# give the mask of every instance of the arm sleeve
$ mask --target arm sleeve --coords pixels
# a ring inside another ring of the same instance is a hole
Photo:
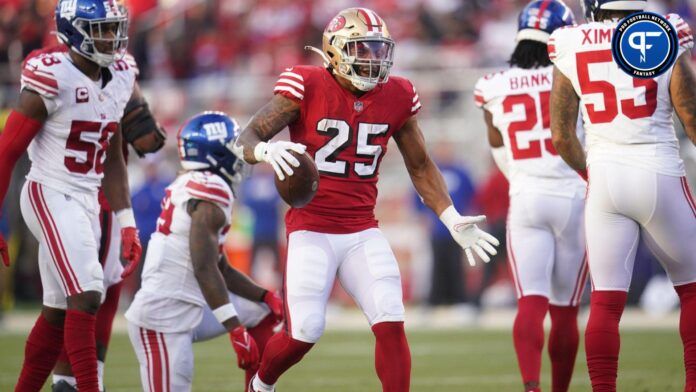
[[[274,94],[278,94],[299,103],[304,99],[304,79],[302,75],[293,68],[289,68],[285,70],[285,72],[281,73],[274,87]]]
[[[0,135],[0,206],[4,200],[14,167],[16,162],[27,149],[30,143],[42,127],[41,123],[18,112],[12,111],[9,116],[3,131]]]
[[[478,108],[483,109],[485,106],[486,102],[484,93],[485,89],[485,83],[484,78],[480,78],[477,82],[475,86],[474,93],[474,98],[475,104]]]
[[[20,80],[21,84],[21,90],[26,89],[30,90],[38,94],[42,99],[49,115],[56,111],[59,105],[58,96],[59,98],[59,85],[55,74],[51,71],[50,66],[45,66],[41,59],[44,57],[35,57],[27,60],[23,67]]]
[[[220,179],[216,179],[213,175],[205,175],[201,173],[201,175],[191,177],[186,183],[184,188],[187,194],[187,200],[193,199],[206,201],[212,203],[222,209],[229,223],[233,199],[231,191],[227,185]]]
[[[692,30],[688,24],[680,15],[676,14],[668,14],[666,17],[675,28],[677,32],[680,47],[679,56],[686,51],[690,51],[694,46],[694,40]]]
[[[555,65],[558,70],[566,76],[569,77],[570,68],[575,65],[569,59],[571,56],[566,55],[565,47],[569,45],[566,38],[571,29],[567,28],[561,28],[552,33],[547,44],[547,48],[550,60]]]
[[[416,114],[421,110],[422,106],[419,96],[415,87],[411,83],[412,90],[413,92],[411,98],[411,115],[415,115]]]

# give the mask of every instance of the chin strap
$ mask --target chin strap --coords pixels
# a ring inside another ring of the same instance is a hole
[[[312,46],[305,46],[304,49],[310,51],[314,52],[322,57],[322,58],[324,62],[324,66],[327,67],[331,64],[329,59],[324,52],[317,48]]]

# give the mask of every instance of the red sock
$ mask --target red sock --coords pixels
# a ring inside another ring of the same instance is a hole
[[[99,392],[98,387],[98,378],[96,348],[95,331],[96,316],[80,311],[69,309],[66,312],[64,337],[65,347],[70,361],[71,367],[77,382],[77,388],[82,392]]]
[[[96,315],[95,334],[97,342],[106,349],[108,346],[111,336],[113,321],[117,312],[119,303],[121,289],[124,282],[120,282],[108,288],[106,294],[104,302],[100,307]]]
[[[23,365],[18,382],[15,388],[15,392],[39,392],[53,368],[60,353],[63,341],[63,327],[54,326],[48,323],[44,317],[40,315],[37,320],[28,337],[25,347],[25,356]]]
[[[517,355],[518,363],[526,392],[536,392],[540,391],[539,384],[540,380],[541,360],[544,342],[544,335],[543,322],[548,309],[548,298],[538,295],[522,296],[518,301],[518,308],[513,327],[513,338],[515,350]]]
[[[621,291],[594,291],[591,295],[591,304],[590,315],[585,334],[585,344],[588,368],[592,386],[594,392],[615,392],[620,344],[619,325],[627,297],[627,292]]]
[[[258,373],[258,376],[262,382],[271,385],[275,384],[280,376],[291,367],[302,359],[303,356],[313,347],[314,343],[307,343],[296,340],[292,338],[284,331],[280,331],[271,337],[266,345],[265,350]]]
[[[249,333],[255,341],[259,350],[260,357],[262,357],[266,346],[269,340],[274,334],[274,327],[278,324],[275,318],[272,314],[270,314],[265,318],[256,326],[248,329]],[[250,369],[245,372],[245,382],[244,387],[246,388],[254,374],[256,373],[257,369]]]
[[[572,376],[579,343],[579,334],[577,322],[578,306],[561,306],[549,305],[549,312],[551,319],[551,328],[549,337],[548,350],[551,361],[552,369],[552,392],[567,392]]]
[[[375,355],[375,364],[377,373],[382,385],[383,392],[406,392],[410,390],[411,358],[409,346],[405,334],[403,322],[383,322],[372,325],[372,330],[376,338]]]
[[[679,329],[684,348],[684,360],[686,375],[685,388],[685,392],[696,392],[696,282],[684,285],[675,287],[680,299],[681,304],[680,323]]]

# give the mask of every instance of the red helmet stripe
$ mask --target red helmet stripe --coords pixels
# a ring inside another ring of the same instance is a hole
[[[359,8],[358,11],[363,17],[365,20],[370,32],[381,32],[381,24],[378,17],[374,13],[373,11],[363,8]]]
[[[540,6],[539,11],[537,16],[537,20],[535,25],[535,29],[540,29],[540,24],[544,13],[550,4],[551,4],[552,0],[544,0]]]

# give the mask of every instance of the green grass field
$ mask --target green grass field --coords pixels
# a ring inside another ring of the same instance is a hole
[[[469,331],[414,331],[409,333],[413,359],[412,392],[452,391],[521,391],[510,334],[503,332],[481,332]],[[279,392],[370,392],[380,390],[373,366],[373,336],[367,332],[363,333],[327,333],[302,362],[287,373],[278,384]],[[619,390],[635,392],[652,391],[681,391],[683,376],[680,342],[676,331],[628,331],[623,333]],[[194,391],[242,391],[242,372],[237,369],[233,351],[224,337],[212,341],[195,345],[196,365]],[[140,390],[136,361],[126,334],[116,334],[113,339],[106,367],[106,385],[109,392]],[[0,334],[0,391],[11,391],[21,364],[25,335]],[[589,383],[584,362],[584,353],[580,352],[572,391],[589,391]],[[543,366],[543,389],[549,390],[549,365],[547,359]]]

